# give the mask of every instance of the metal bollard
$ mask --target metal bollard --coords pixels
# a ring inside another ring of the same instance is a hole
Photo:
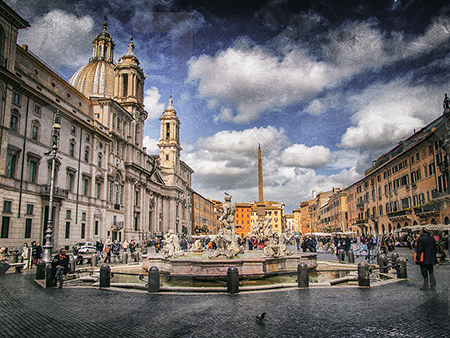
[[[91,265],[92,267],[96,267],[97,263],[97,256],[96,254],[92,254],[91,259]]]
[[[123,264],[127,264],[128,262],[128,253],[126,252],[124,252],[122,258],[122,262]]]
[[[76,261],[75,257],[71,257],[70,262],[70,270],[71,272],[75,272],[76,270]]]
[[[393,253],[391,256],[391,261],[394,263],[399,257],[398,253]]]
[[[55,284],[54,279],[52,276],[52,269],[50,264],[49,266],[45,266],[45,287],[54,287],[56,286],[56,282]]]
[[[383,273],[388,273],[388,268],[382,268],[388,265],[388,260],[386,256],[387,255],[382,254],[378,256],[377,262],[380,268],[380,272]]]
[[[304,288],[308,288],[309,287],[309,283],[308,268],[306,263],[302,262],[301,261],[298,265],[297,270],[297,275],[298,287]]]
[[[227,292],[231,294],[238,293],[239,291],[239,274],[238,270],[236,266],[230,266],[227,271]]]
[[[105,263],[101,266],[100,271],[100,287],[110,287],[110,277],[111,279],[110,270],[111,270],[109,265]]]
[[[347,255],[348,259],[348,262],[353,264],[355,261],[354,254],[353,250],[349,250]]]
[[[158,268],[159,267],[153,266],[148,270],[148,292],[159,292],[160,286],[160,272]]]
[[[402,257],[400,257],[394,262],[398,264],[397,268],[397,278],[401,278],[404,279],[408,278],[407,275],[406,259]]]
[[[36,275],[35,279],[37,280],[41,280],[45,279],[45,269],[46,265],[44,261],[43,262],[42,260],[37,263]]]
[[[370,269],[369,271],[369,266],[368,262],[364,261],[363,261],[358,264],[358,285],[361,287],[370,287],[370,280],[369,275]]]
[[[342,249],[340,249],[338,253],[338,260],[341,262],[345,261],[345,251]]]

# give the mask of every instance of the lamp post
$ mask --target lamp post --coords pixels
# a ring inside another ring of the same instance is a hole
[[[59,109],[54,116],[54,120],[52,130],[52,149],[50,153],[52,160],[50,183],[49,206],[47,227],[46,232],[45,239],[46,241],[44,247],[43,260],[48,266],[51,262],[52,258],[52,251],[53,247],[52,240],[53,208],[53,200],[55,177],[55,169],[57,153],[58,146],[58,142],[60,126],[60,122]]]

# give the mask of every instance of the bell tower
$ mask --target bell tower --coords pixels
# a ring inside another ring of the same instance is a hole
[[[159,150],[160,163],[164,180],[166,184],[172,186],[176,185],[175,178],[180,172],[180,152],[182,149],[179,140],[179,129],[181,123],[179,120],[173,105],[172,97],[170,97],[168,105],[160,118],[161,123],[160,140],[158,144]]]
[[[142,69],[139,65],[139,61],[135,55],[133,39],[131,36],[130,41],[128,45],[128,49],[125,55],[120,58],[119,61],[115,67],[115,76],[114,99],[124,107],[132,115],[134,119],[132,127],[132,135],[135,145],[142,149],[143,132],[144,122],[147,117],[147,113],[144,109],[144,84],[145,76]]]

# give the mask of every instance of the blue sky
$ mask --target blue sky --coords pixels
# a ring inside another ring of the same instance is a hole
[[[136,54],[147,77],[145,85],[145,109],[149,113],[144,132],[144,142],[150,154],[156,154],[159,134],[159,118],[171,94],[181,123],[182,159],[194,169],[193,188],[205,197],[222,200],[226,190],[237,203],[257,200],[257,151],[259,143],[263,152],[265,199],[285,202],[287,214],[299,206],[300,201],[310,199],[312,190],[326,191],[334,187],[344,188],[360,179],[376,158],[442,114],[443,95],[450,91],[450,5],[443,1],[233,1],[179,1],[171,0],[139,1],[135,0],[83,1],[5,0],[11,7],[31,23],[31,27],[19,33],[18,44],[24,44],[66,80],[91,57],[92,39],[101,29],[106,14],[108,30],[115,40],[115,60],[125,54],[131,33],[134,40]]]

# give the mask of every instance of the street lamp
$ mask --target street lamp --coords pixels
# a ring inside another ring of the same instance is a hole
[[[54,116],[54,120],[52,130],[52,149],[50,153],[52,160],[50,183],[49,207],[47,227],[45,238],[46,241],[44,247],[43,260],[48,266],[51,262],[52,258],[52,251],[53,247],[52,240],[53,209],[53,200],[55,177],[55,171],[57,152],[58,147],[59,131],[61,127],[60,122],[59,109]]]

